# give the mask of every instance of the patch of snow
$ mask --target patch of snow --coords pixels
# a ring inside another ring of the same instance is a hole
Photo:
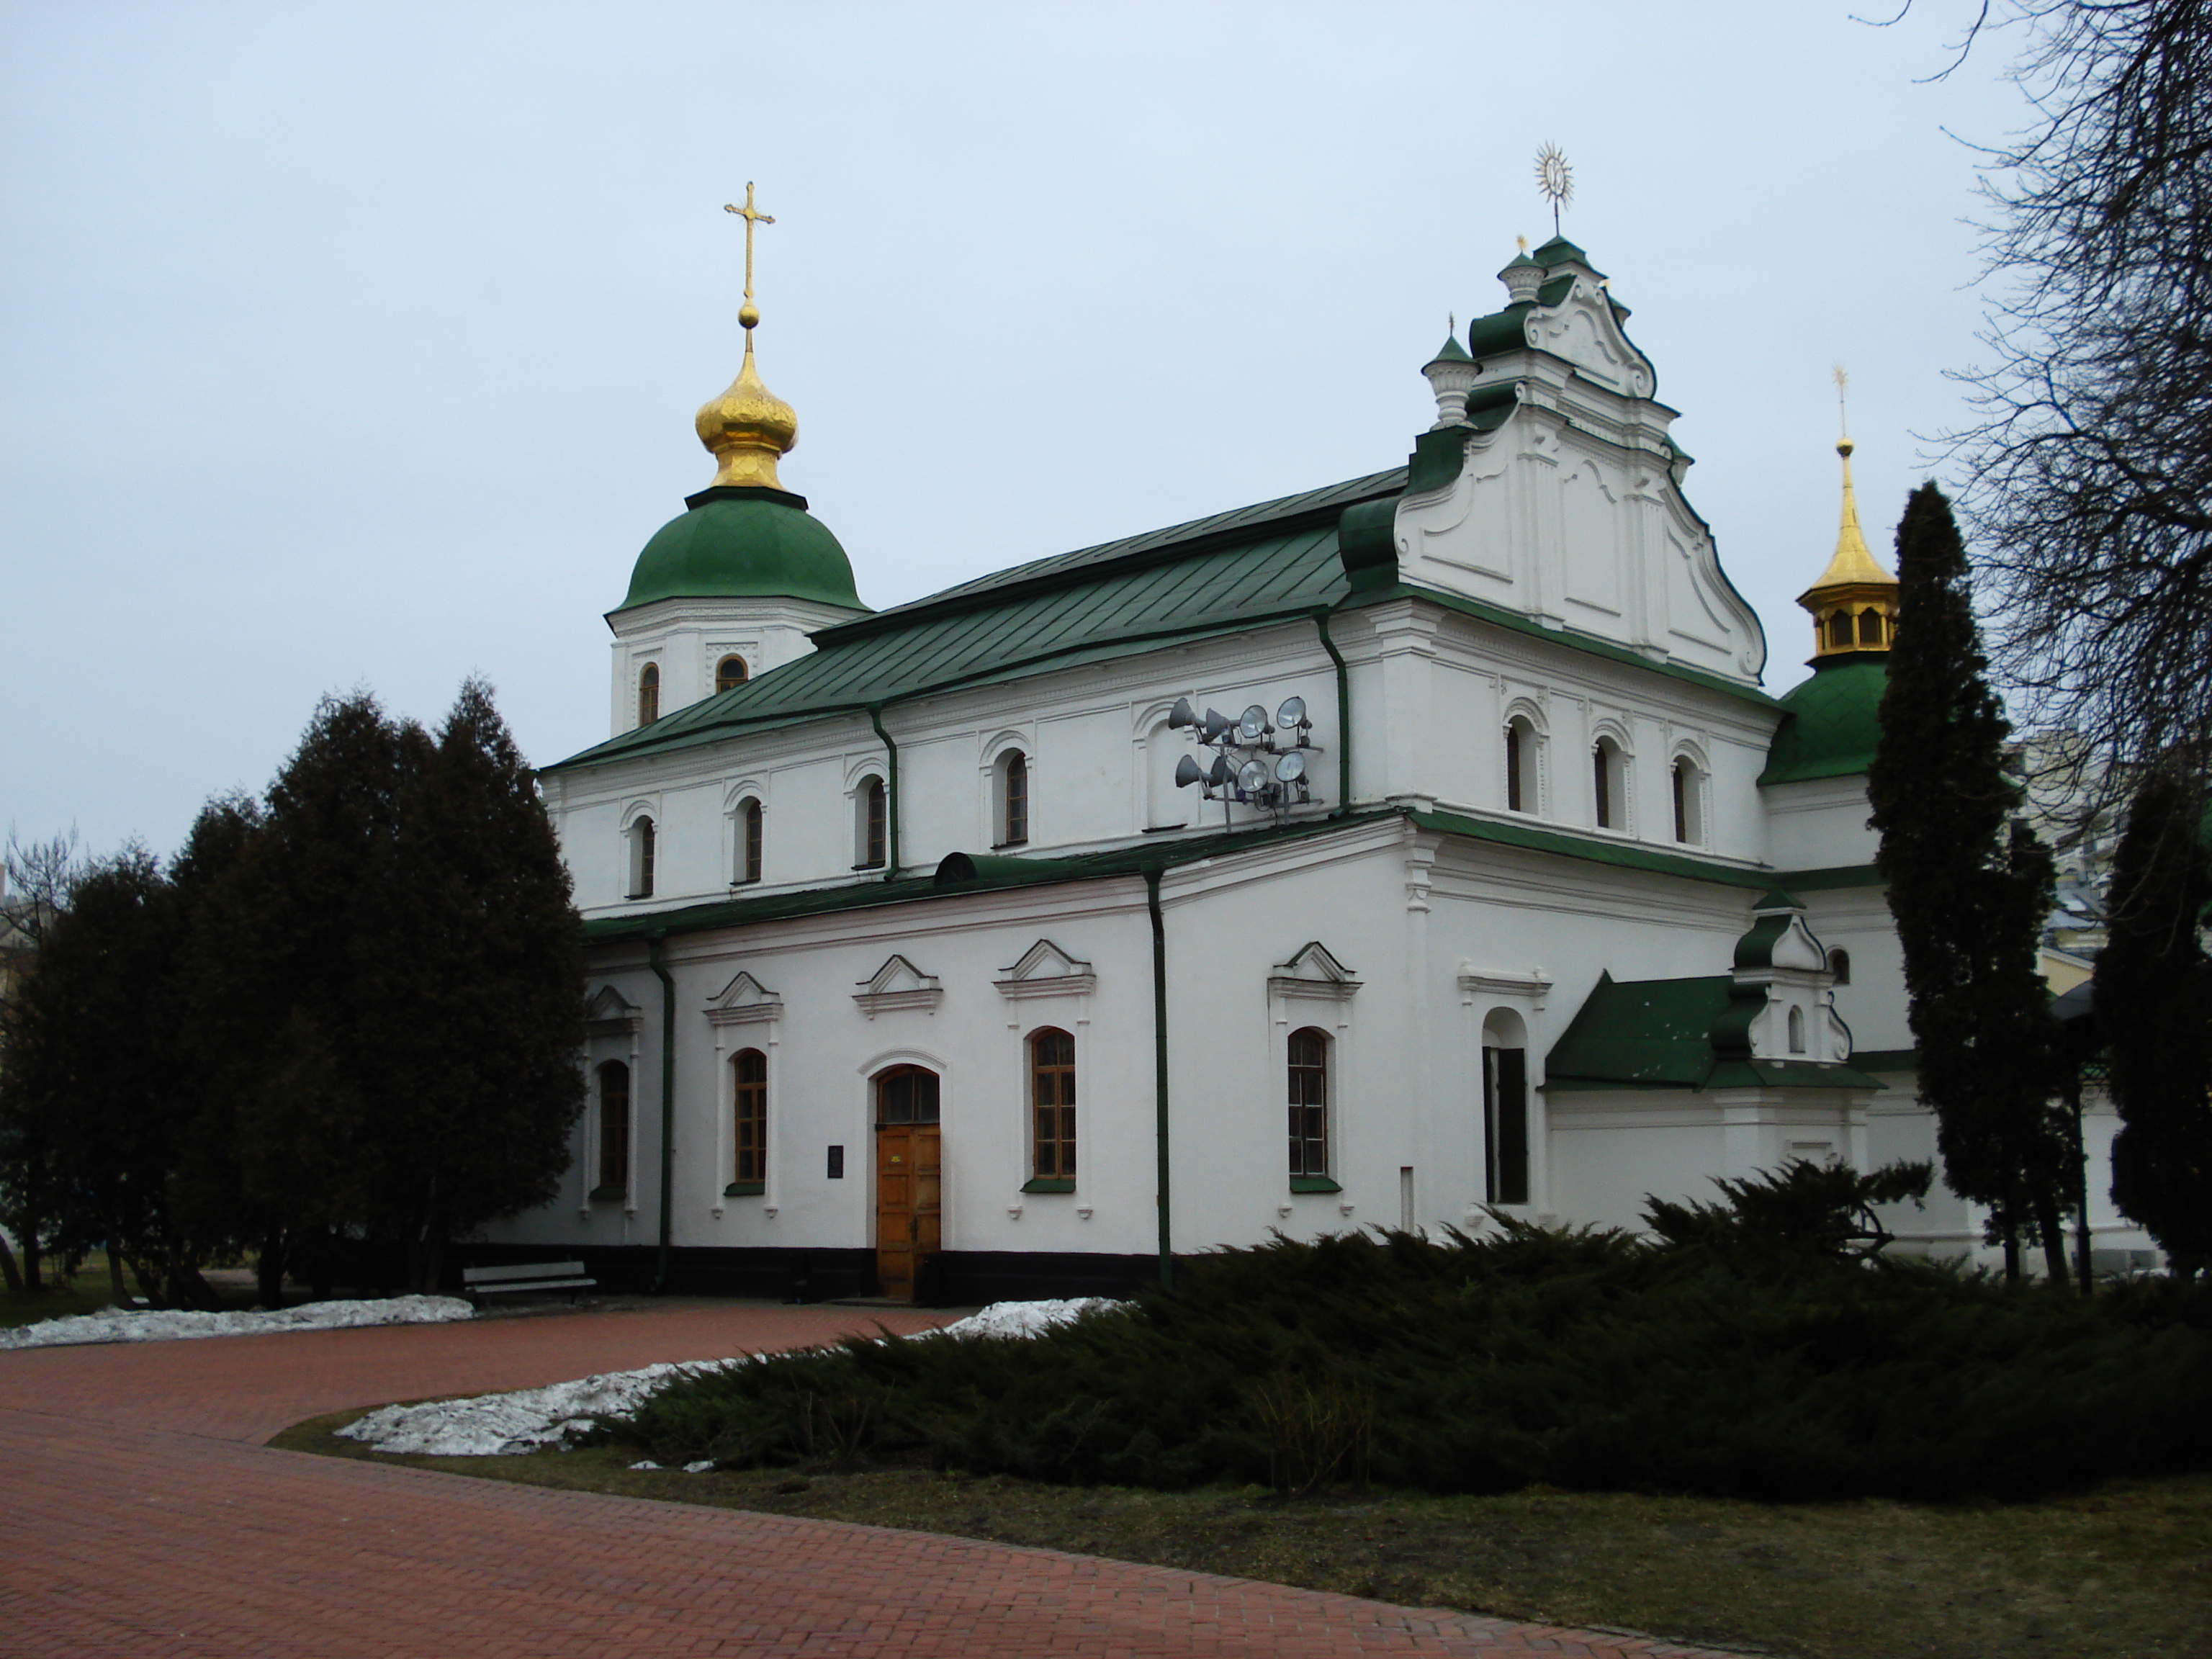
[[[632,1471],[659,1471],[664,1467],[651,1460],[641,1460],[628,1466]]]
[[[964,1337],[1030,1337],[1056,1325],[1066,1322],[1094,1310],[1116,1305],[1111,1298],[1091,1297],[1054,1300],[1000,1302],[984,1308],[976,1314],[921,1335]]]
[[[417,1405],[382,1407],[336,1432],[386,1453],[453,1456],[511,1455],[568,1444],[593,1428],[599,1417],[623,1415],[635,1409],[667,1379],[678,1374],[707,1373],[751,1362],[753,1355],[714,1361],[656,1364],[637,1370],[604,1374],[543,1388]],[[1090,1297],[1048,1301],[1000,1303],[920,1337],[1027,1337],[1094,1309],[1115,1304],[1108,1298]],[[647,1461],[633,1468],[659,1468]]]
[[[473,1317],[473,1310],[465,1300],[441,1296],[409,1295],[392,1298],[318,1302],[285,1310],[224,1312],[109,1309],[86,1315],[60,1317],[0,1332],[0,1350],[88,1344],[197,1339],[282,1332],[462,1321]]]
[[[702,1460],[687,1463],[684,1467],[684,1472],[690,1474],[696,1474],[712,1471],[715,1466],[713,1460]]]

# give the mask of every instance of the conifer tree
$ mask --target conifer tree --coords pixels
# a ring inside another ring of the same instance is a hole
[[[2112,1093],[2123,1125],[2112,1147],[2112,1198],[2122,1212],[2149,1231],[2178,1273],[2192,1275],[2212,1265],[2212,969],[2199,933],[2212,902],[2212,865],[2202,837],[2203,805],[2180,769],[2160,767],[2147,774],[2135,796],[2118,852],[2110,895],[2109,942],[2098,958],[2094,991],[2096,1016],[2106,1037]]]
[[[1911,495],[1897,534],[1899,620],[1880,713],[1881,737],[1868,780],[1874,824],[1881,836],[1879,860],[1902,946],[1920,1093],[1936,1114],[1947,1182],[1957,1194],[1990,1206],[2010,1276],[2018,1276],[2020,1234],[2032,1224],[2041,1236],[2053,1282],[2067,1279],[2058,1216],[2074,1187],[2069,1174],[2077,1155],[2050,1099],[2056,1036],[2037,962],[2038,933],[2050,898],[2051,860],[2024,827],[2008,823],[2020,793],[2004,769],[2002,748],[2010,729],[1985,678],[1986,664],[1967,592],[1965,550],[1947,499],[1931,482]]]

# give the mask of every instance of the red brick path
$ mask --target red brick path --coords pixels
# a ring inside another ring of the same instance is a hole
[[[539,1656],[885,1655],[985,1659],[1036,1654],[1224,1656],[1689,1656],[1692,1650],[1616,1638],[1504,1625],[1242,1581],[936,1536],[535,1488],[268,1449],[266,1437],[305,1417],[396,1400],[536,1385],[665,1359],[701,1358],[817,1341],[875,1322],[849,1310],[720,1307],[0,1353],[0,1655],[99,1659],[204,1655],[208,1659],[539,1659]],[[884,1322],[912,1330],[932,1318],[892,1314]]]

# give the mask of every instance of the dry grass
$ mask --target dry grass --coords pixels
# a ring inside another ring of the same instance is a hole
[[[1714,1499],[1532,1490],[1505,1496],[1438,1498],[1397,1493],[1283,1500],[1259,1488],[1170,1493],[1134,1489],[1059,1487],[907,1468],[685,1474],[630,1470],[635,1450],[605,1447],[522,1457],[387,1459],[470,1476],[920,1530],[1261,1579],[1413,1605],[1448,1606],[1516,1620],[1631,1629],[1686,1641],[1825,1659],[2189,1659],[2212,1652],[2212,1475],[2113,1483],[2075,1496],[2005,1506],[1935,1506],[1877,1501],[1778,1507]],[[301,1424],[273,1443],[328,1455],[379,1456],[331,1432],[357,1412]]]

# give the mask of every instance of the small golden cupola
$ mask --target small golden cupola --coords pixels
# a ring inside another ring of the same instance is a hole
[[[1860,653],[1886,652],[1892,647],[1898,615],[1899,583],[1875,561],[1863,538],[1857,516],[1850,467],[1855,445],[1845,431],[1836,445],[1842,465],[1842,497],[1839,532],[1835,550],[1825,571],[1796,602],[1813,615],[1815,629],[1815,663],[1823,658]],[[1836,372],[1840,403],[1846,380],[1840,367]]]
[[[766,387],[755,367],[753,332],[761,317],[753,298],[752,240],[756,223],[774,223],[773,217],[755,210],[753,185],[749,182],[745,206],[729,205],[726,210],[740,215],[745,222],[746,252],[744,296],[738,318],[745,332],[743,363],[737,377],[726,391],[700,408],[694,421],[697,435],[720,465],[709,488],[751,488],[782,490],[776,470],[777,459],[795,447],[798,426],[795,410]]]

